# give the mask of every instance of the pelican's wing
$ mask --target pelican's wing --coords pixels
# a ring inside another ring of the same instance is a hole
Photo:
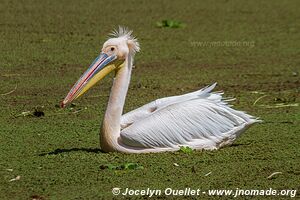
[[[165,98],[158,99],[125,114],[121,116],[121,128],[123,129],[131,125],[135,122],[139,121],[147,117],[153,113],[158,111],[170,105],[186,101],[199,98],[207,98],[209,95],[211,99],[215,98],[219,98],[217,95],[209,93],[215,88],[216,84],[215,82],[214,84],[208,87],[201,89],[197,91],[178,96],[165,97]]]
[[[180,146],[189,146],[195,149],[215,149],[227,144],[232,143],[238,135],[250,125],[257,121],[255,118],[243,112],[234,110],[223,101],[221,94],[212,94],[208,93],[205,97],[194,98],[165,106],[149,115],[141,120],[135,122],[131,125],[121,131],[121,141],[126,145],[135,147],[150,148],[180,148]]]

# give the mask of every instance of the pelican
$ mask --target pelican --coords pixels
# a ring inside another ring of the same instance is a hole
[[[137,40],[127,28],[119,27],[119,29],[112,32],[110,37],[103,45],[101,52],[87,70],[74,85],[61,104],[64,107],[71,102],[82,95],[96,83],[102,79],[108,74],[114,70],[115,76],[113,82],[109,99],[100,132],[100,144],[102,151],[107,152],[141,153],[173,151],[179,150],[182,146],[191,148],[197,150],[203,149],[210,150],[218,149],[223,146],[232,144],[235,139],[251,125],[260,120],[241,111],[234,110],[222,96],[223,93],[212,92],[217,83],[197,91],[178,96],[174,96],[158,99],[149,103],[126,114],[122,115],[131,76],[135,54],[140,51],[140,46]]]

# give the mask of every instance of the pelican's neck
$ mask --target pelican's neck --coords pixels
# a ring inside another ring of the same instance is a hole
[[[118,70],[114,79],[107,107],[103,121],[102,127],[100,135],[100,141],[101,149],[106,152],[112,151],[116,151],[118,147],[118,139],[120,135],[120,123],[127,92],[130,81],[132,66],[132,62],[133,58],[129,53],[125,61],[124,66],[119,69]]]

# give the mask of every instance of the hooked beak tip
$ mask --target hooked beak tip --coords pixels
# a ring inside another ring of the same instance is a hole
[[[63,100],[60,104],[61,109],[62,108],[65,108],[66,106],[66,105]]]

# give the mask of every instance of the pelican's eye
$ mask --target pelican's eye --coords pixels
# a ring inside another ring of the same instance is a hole
[[[103,51],[109,55],[109,56],[117,53],[117,47],[115,46],[109,46],[105,47]]]

